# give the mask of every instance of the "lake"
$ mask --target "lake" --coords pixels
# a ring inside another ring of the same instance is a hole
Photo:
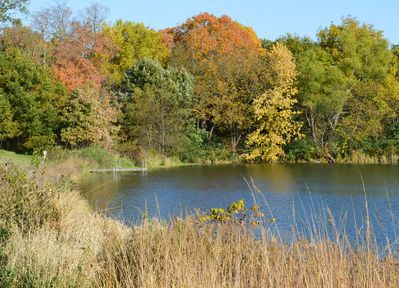
[[[282,235],[289,235],[294,223],[306,230],[319,220],[328,218],[326,209],[330,211],[341,230],[345,230],[353,241],[365,230],[366,208],[366,198],[370,217],[378,243],[384,244],[387,239],[397,239],[399,208],[399,166],[391,165],[305,164],[273,164],[271,165],[230,165],[208,166],[189,166],[151,171],[145,174],[141,173],[116,175],[110,174],[93,174],[82,183],[84,194],[90,202],[92,206],[99,210],[104,211],[111,217],[118,219],[128,224],[139,222],[144,210],[151,216],[169,217],[183,215],[196,209],[206,211],[214,207],[225,208],[232,202],[243,198],[249,206],[254,202],[248,182],[253,182],[264,197],[259,193],[254,193],[266,216],[278,219],[272,228]]]

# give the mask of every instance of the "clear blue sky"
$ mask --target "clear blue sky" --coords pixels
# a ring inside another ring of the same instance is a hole
[[[174,26],[183,22],[188,18],[201,12],[209,12],[218,16],[223,15],[228,15],[245,25],[253,27],[259,37],[273,40],[289,32],[297,35],[314,37],[319,28],[327,26],[332,22],[339,23],[342,16],[352,15],[362,22],[373,24],[378,30],[383,30],[386,38],[392,43],[399,43],[399,0],[332,0],[328,1],[320,0],[211,0],[140,0],[114,0],[110,1],[100,0],[70,0],[65,2],[74,10],[79,10],[94,2],[101,4],[111,9],[107,22],[112,22],[119,18],[136,22],[142,22],[151,28],[158,29]],[[31,0],[30,10],[35,11],[52,4],[53,0]]]

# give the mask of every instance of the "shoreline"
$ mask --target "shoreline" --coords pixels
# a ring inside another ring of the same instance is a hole
[[[93,211],[86,200],[76,190],[61,183],[48,184],[41,173],[24,171],[13,165],[0,165],[0,186],[5,188],[0,198],[1,213],[0,222],[0,282],[5,287],[207,287],[296,287],[299,282],[308,287],[325,287],[325,283],[332,283],[332,287],[338,286],[353,287],[397,287],[399,283],[399,260],[396,253],[380,254],[381,249],[374,244],[372,226],[361,232],[361,241],[356,248],[345,240],[349,237],[342,231],[332,239],[322,230],[329,225],[338,229],[330,218],[320,219],[320,230],[309,239],[303,239],[294,233],[290,243],[284,243],[265,226],[260,226],[259,237],[237,222],[221,222],[212,216],[205,224],[195,214],[184,219],[176,217],[168,223],[155,219],[147,219],[140,225],[129,227]],[[236,211],[246,211],[237,201],[230,212],[237,216]]]

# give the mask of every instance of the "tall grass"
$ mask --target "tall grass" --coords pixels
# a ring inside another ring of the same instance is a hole
[[[63,187],[52,186],[52,193],[44,193],[48,206],[42,209],[53,211],[39,222],[33,217],[27,217],[21,226],[17,220],[21,214],[18,209],[8,213],[14,217],[1,218],[0,223],[6,232],[0,240],[0,287],[399,287],[399,261],[395,253],[390,250],[382,255],[373,239],[373,230],[368,223],[364,238],[355,245],[349,241],[344,229],[340,229],[331,213],[327,209],[323,219],[311,214],[306,227],[293,227],[291,241],[285,242],[265,224],[256,228],[232,223],[200,223],[196,214],[183,218],[174,218],[167,222],[155,219],[147,219],[139,225],[128,227],[91,211],[86,201],[76,192]],[[33,198],[40,197],[30,191],[37,186],[38,192],[47,185],[40,177],[25,171],[1,170],[0,177],[0,190],[8,197],[19,197],[17,192],[27,188],[33,203],[39,203]],[[314,231],[311,238],[300,239],[300,228]],[[327,226],[334,228],[335,236],[325,233]],[[28,211],[33,211],[33,207],[27,206]],[[15,176],[11,182],[9,175]]]

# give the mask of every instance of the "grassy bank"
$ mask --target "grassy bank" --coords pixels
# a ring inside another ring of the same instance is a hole
[[[4,150],[0,149],[0,161],[5,162],[10,162],[18,164],[27,167],[31,165],[33,157],[30,155],[24,155],[18,154],[14,152]]]
[[[77,181],[88,174],[90,169],[103,168],[114,168],[116,165],[121,168],[130,168],[135,167],[135,163],[131,160],[121,156],[117,152],[98,147],[83,148],[85,149],[70,150],[58,148],[52,148],[48,152],[44,160],[42,155],[22,155],[0,149],[0,163],[12,163],[22,167],[31,169],[38,168],[43,169],[48,179],[58,181],[65,178],[70,180]]]
[[[399,287],[399,262],[397,257],[390,252],[381,258],[371,235],[372,228],[367,228],[365,242],[357,248],[350,246],[344,233],[334,238],[314,237],[312,241],[294,240],[290,243],[284,243],[268,231],[267,225],[260,227],[260,237],[255,237],[251,228],[233,223],[216,224],[203,223],[194,215],[184,219],[175,218],[168,223],[154,219],[150,219],[137,226],[129,227],[91,211],[86,201],[82,199],[78,192],[59,184],[53,184],[43,180],[44,170],[25,170],[13,165],[0,165],[0,287],[7,287]],[[326,225],[333,223],[333,219],[327,219]]]

